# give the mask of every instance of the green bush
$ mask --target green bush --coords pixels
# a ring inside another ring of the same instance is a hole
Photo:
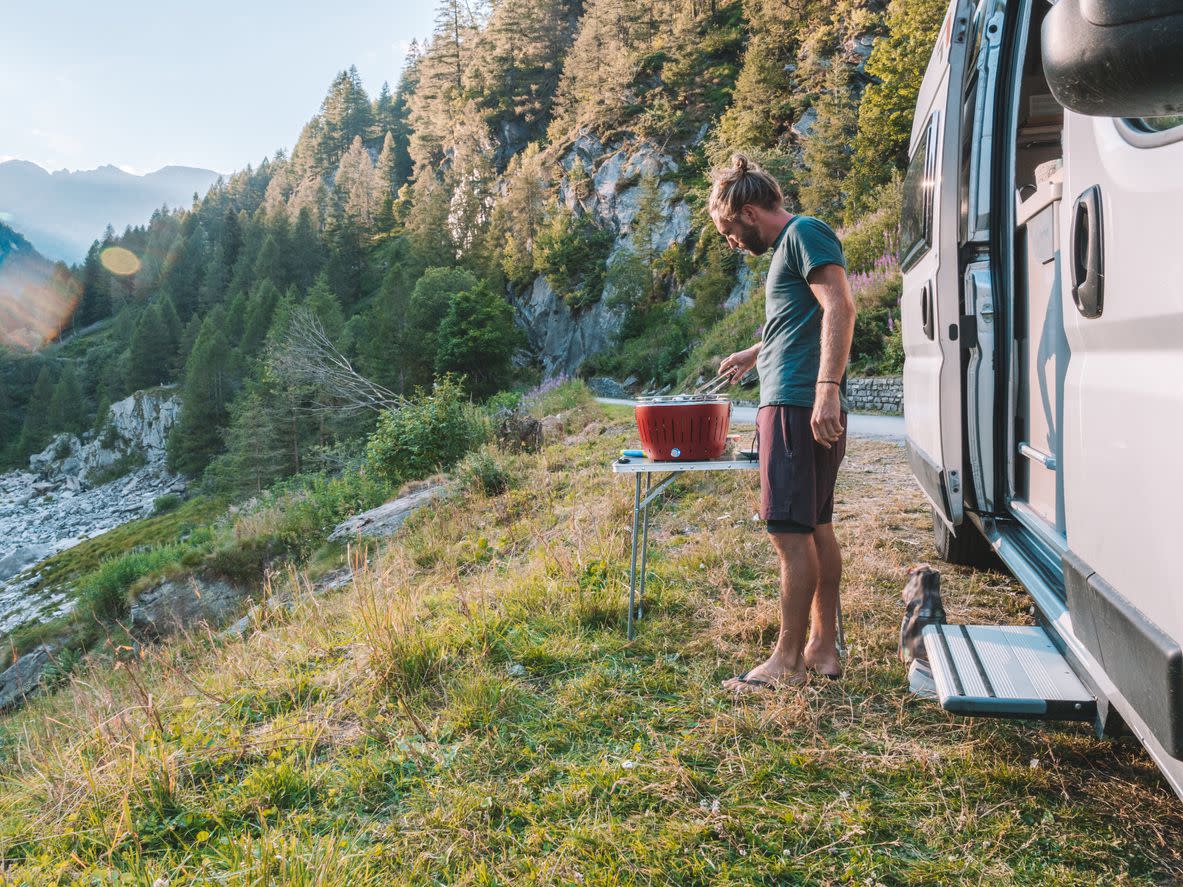
[[[183,501],[180,495],[173,493],[169,493],[156,498],[154,501],[154,514],[163,514],[175,510]]]
[[[393,485],[428,476],[434,472],[451,468],[468,452],[483,442],[488,432],[485,420],[478,409],[466,400],[461,383],[451,375],[438,378],[432,393],[405,401],[401,407],[385,412],[367,443],[367,465],[370,470]]]
[[[876,192],[872,210],[839,232],[847,264],[848,273],[867,272],[874,270],[877,261],[884,255],[895,256],[898,251],[898,234],[902,196],[902,183],[898,175]]]
[[[85,622],[95,619],[101,622],[110,622],[123,618],[128,611],[128,591],[135,582],[143,577],[179,562],[184,553],[191,549],[187,544],[180,543],[135,551],[104,561],[98,568],[83,579],[75,612],[78,618]]]
[[[130,473],[146,464],[146,458],[142,451],[136,450],[126,454],[107,466],[91,474],[88,480],[91,486],[97,487],[109,483]]]
[[[493,447],[486,445],[468,454],[459,464],[456,470],[456,475],[463,490],[467,492],[491,497],[499,495],[512,487],[515,480],[507,464],[507,458]]]
[[[588,215],[576,217],[565,207],[555,205],[538,233],[534,245],[534,271],[544,276],[557,293],[574,308],[595,303],[602,295],[605,276],[605,264],[615,238],[611,231],[597,227]]]

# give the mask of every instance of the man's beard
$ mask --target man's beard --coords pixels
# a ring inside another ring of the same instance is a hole
[[[740,230],[735,236],[745,250],[756,256],[761,255],[768,249],[768,245],[761,236],[758,227],[754,225],[749,226],[739,221]]]

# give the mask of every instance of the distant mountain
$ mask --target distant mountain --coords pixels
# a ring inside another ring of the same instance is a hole
[[[203,196],[220,175],[209,170],[171,165],[144,176],[135,176],[108,164],[93,170],[70,172],[65,170],[49,173],[36,164],[18,159],[0,163],[0,220],[18,228],[40,252],[52,259],[61,259],[71,263],[81,261],[93,241],[101,238],[108,223],[120,234],[126,226],[145,224],[153,211],[166,204],[171,207],[189,207],[195,192]]]

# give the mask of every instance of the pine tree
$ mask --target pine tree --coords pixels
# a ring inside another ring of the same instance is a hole
[[[335,295],[330,287],[327,274],[322,272],[306,296],[305,305],[312,310],[319,320],[326,334],[330,340],[336,343],[340,338],[345,322],[340,302]]]
[[[360,136],[354,139],[349,149],[341,158],[336,171],[334,182],[334,204],[338,214],[336,218],[344,218],[364,231],[370,231],[378,210],[382,193],[381,176],[377,173]]]
[[[452,294],[447,311],[439,327],[435,366],[436,373],[455,373],[467,377],[469,388],[475,396],[486,396],[500,389],[509,379],[513,352],[520,342],[520,334],[514,323],[512,309],[501,297],[491,291],[483,281],[471,289]]]
[[[231,351],[223,330],[225,316],[221,306],[216,306],[205,319],[187,361],[181,391],[181,413],[168,441],[168,464],[171,470],[180,472],[195,478],[222,448],[221,430],[228,421],[227,406],[232,395]]]
[[[156,302],[142,310],[136,323],[129,348],[127,382],[133,391],[153,387],[167,381],[169,364],[176,352],[177,342],[171,338]]]
[[[287,267],[292,285],[303,291],[309,288],[324,264],[324,247],[313,210],[306,206],[299,209],[291,234],[285,263]]]
[[[37,377],[26,410],[25,419],[18,448],[18,456],[27,456],[42,450],[48,442],[53,429],[50,423],[50,409],[55,387],[53,376],[48,364],[44,364]]]
[[[48,423],[52,433],[65,432],[78,433],[83,429],[84,409],[82,394],[77,374],[72,363],[67,361],[61,372],[53,391],[48,411]]]
[[[335,77],[323,102],[319,113],[320,131],[315,141],[313,154],[317,173],[322,174],[334,168],[356,137],[369,137],[373,121],[371,106],[355,66],[351,66],[347,71],[342,71]]]
[[[247,303],[242,337],[239,346],[239,353],[245,358],[252,357],[260,350],[272,321],[276,306],[280,298],[280,291],[269,279],[258,282],[252,291]]]
[[[285,473],[287,452],[283,444],[284,431],[276,426],[272,394],[265,385],[254,383],[236,398],[229,411],[229,425],[223,434],[226,452],[215,459],[205,470],[202,482],[219,490],[236,494],[259,493]]]
[[[110,292],[108,274],[101,264],[101,253],[103,246],[96,240],[89,249],[83,264],[82,275],[82,292],[79,306],[76,315],[76,322],[79,327],[84,327],[111,315]]]
[[[803,159],[806,170],[805,180],[800,190],[800,201],[804,212],[818,216],[835,225],[840,224],[845,198],[845,180],[850,170],[851,158],[851,143],[856,129],[856,107],[850,91],[850,80],[848,67],[839,60],[834,60],[827,79],[827,89],[816,105],[817,117],[813,128],[805,142]]]
[[[412,292],[408,308],[408,348],[406,357],[410,387],[420,386],[429,387],[434,373],[441,325],[448,314],[453,294],[474,289],[478,279],[464,268],[428,268],[418,280]]]
[[[866,66],[867,73],[878,79],[866,89],[859,107],[850,185],[851,197],[849,212],[852,218],[872,208],[871,202],[876,191],[890,179],[893,171],[906,166],[915,103],[936,35],[948,6],[944,0],[892,0],[888,12],[888,35],[876,42]]]

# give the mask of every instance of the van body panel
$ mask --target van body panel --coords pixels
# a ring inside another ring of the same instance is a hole
[[[1104,263],[1104,301],[1099,317],[1083,317],[1067,284],[1061,297],[1070,357],[1065,385],[1064,502],[1068,546],[1168,636],[1183,640],[1183,561],[1178,524],[1179,496],[1183,489],[1183,387],[1183,248],[1176,216],[1183,203],[1183,141],[1144,149],[1125,141],[1112,119],[1086,117],[1069,112],[1066,116],[1065,190],[1060,229],[1072,231],[1076,198],[1095,186],[1100,190]],[[1076,257],[1066,254],[1080,245],[1068,243],[1065,252],[1066,278]]]
[[[1059,106],[1052,97],[1038,38],[1039,24],[1052,10],[1035,0],[1007,4],[999,32],[998,3],[980,0],[976,7],[953,0],[921,87],[909,154],[914,162],[930,149],[936,162],[921,178],[913,161],[908,174],[933,188],[930,237],[918,248],[901,232],[905,423],[910,464],[941,522],[981,532],[1032,596],[1047,632],[1097,700],[1097,730],[1112,734],[1124,725],[1141,740],[1176,792],[1183,798],[1183,545],[1175,521],[1183,476],[1183,244],[1174,218],[1183,202],[1183,129],[1170,122],[1086,117]],[[919,206],[905,177],[905,217]]]
[[[946,16],[921,91],[917,115],[921,122],[914,126],[910,168],[905,178],[905,234],[912,243],[901,243],[904,270],[901,303],[901,328],[905,354],[904,387],[910,392],[904,424],[913,466],[924,466],[915,475],[937,513],[951,527],[959,526],[963,517],[962,463],[963,440],[960,347],[960,271],[958,265],[958,166],[961,140],[960,95],[963,78],[970,4],[967,0],[955,0]],[[922,242],[925,229],[931,234],[926,243]]]

